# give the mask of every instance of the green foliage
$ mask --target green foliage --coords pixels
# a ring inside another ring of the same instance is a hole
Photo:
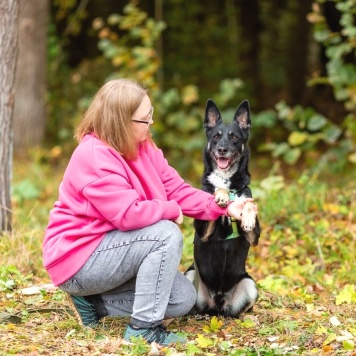
[[[143,355],[147,354],[150,350],[150,347],[144,339],[140,336],[141,337],[132,337],[132,344],[128,345],[123,345],[123,350],[133,355]]]
[[[334,172],[341,172],[349,163],[354,163],[356,146],[353,141],[355,127],[355,123],[351,120],[350,115],[346,117],[342,126],[340,127],[324,116],[318,113],[313,109],[309,107],[305,108],[299,105],[292,108],[282,101],[276,104],[276,112],[269,110],[255,115],[253,120],[254,128],[254,135],[258,135],[260,131],[268,129],[268,142],[260,144],[257,148],[262,152],[271,152],[273,158],[281,160],[290,165],[294,165],[301,160],[305,163],[307,167],[312,167],[315,172],[319,173],[327,169]],[[346,128],[343,134],[341,127]],[[282,139],[287,136],[286,140]]]
[[[223,325],[223,321],[218,319],[216,316],[213,316],[210,321],[210,324],[203,327],[203,331],[207,333],[215,333],[219,331],[222,327]]]
[[[147,87],[155,87],[155,75],[157,72],[160,64],[157,52],[155,46],[162,32],[166,26],[164,22],[155,20],[148,17],[147,13],[139,9],[135,2],[130,2],[123,8],[123,15],[115,14],[110,15],[106,23],[100,18],[93,20],[93,27],[98,33],[99,38],[98,47],[103,53],[105,58],[109,59],[115,70],[112,76],[135,78],[140,81]]]
[[[258,204],[262,235],[258,246],[251,248],[247,264],[248,271],[258,284],[260,297],[251,314],[246,315],[243,320],[228,318],[192,317],[174,318],[168,326],[171,331],[180,330],[188,334],[189,343],[184,346],[156,349],[139,339],[128,345],[121,338],[129,318],[104,318],[105,329],[95,330],[81,329],[68,311],[63,292],[58,289],[43,291],[35,295],[24,295],[21,286],[38,285],[48,282],[48,276],[43,268],[41,258],[41,243],[46,222],[36,215],[43,214],[32,206],[38,197],[14,205],[15,217],[14,230],[11,236],[4,235],[0,240],[3,266],[0,270],[0,307],[13,317],[5,323],[0,321],[0,348],[8,353],[27,354],[32,352],[58,354],[120,354],[125,355],[157,353],[168,355],[179,353],[190,355],[308,355],[334,349],[342,352],[354,349],[356,333],[354,316],[356,275],[355,242],[353,237],[355,200],[351,192],[355,190],[355,183],[350,179],[348,185],[333,190],[313,176],[303,173],[298,181],[289,182],[281,176],[270,176],[261,181],[254,180],[252,190]],[[61,152],[38,153],[32,160],[42,167],[44,173],[22,161],[15,163],[15,181],[22,182],[27,178],[32,185],[41,180],[41,205],[47,215],[56,198],[58,185],[64,170],[57,165]],[[191,264],[193,259],[193,231],[191,219],[186,219],[181,231],[185,237],[181,271]],[[43,335],[46,335],[46,343],[43,347]]]
[[[27,179],[24,180],[18,183],[14,183],[12,186],[12,196],[14,201],[17,202],[23,202],[26,200],[36,199],[40,196],[40,192],[36,185],[31,180]]]
[[[1,292],[5,292],[12,291],[28,282],[32,277],[33,276],[25,276],[18,270],[16,266],[12,265],[3,265],[1,266],[0,267],[0,290]]]
[[[327,77],[319,77],[310,81],[310,84],[323,83],[327,83],[333,87],[334,93],[337,100],[345,102],[347,110],[352,111],[356,109],[356,67],[355,63],[356,49],[356,28],[355,24],[356,4],[356,0],[348,0],[344,1],[336,0],[329,0],[334,3],[336,8],[340,13],[340,22],[339,20],[340,30],[337,32],[331,30],[322,12],[323,6],[326,0],[318,0],[314,2],[313,11],[308,17],[310,22],[314,24],[314,38],[326,48],[325,52],[328,59],[326,68],[327,72]],[[354,58],[350,62],[350,58]]]
[[[267,178],[251,188],[261,209],[259,213],[261,221],[268,222],[269,230],[262,235],[268,239],[269,254],[276,257],[276,263],[269,263],[269,274],[258,282],[263,289],[285,296],[290,292],[291,283],[303,287],[305,279],[313,280],[328,288],[329,281],[326,275],[330,273],[334,281],[342,279],[346,276],[350,283],[356,283],[356,279],[351,277],[356,274],[353,252],[355,243],[351,231],[340,229],[343,220],[347,222],[354,206],[353,198],[348,193],[343,196],[335,195],[327,188],[326,184],[320,182],[311,176],[304,174],[299,180],[288,185],[279,178],[274,180]],[[256,261],[249,262],[258,265],[263,257],[256,255]],[[350,182],[350,186],[344,186],[345,191],[352,191],[354,184]],[[343,265],[336,262],[339,258],[343,260]],[[308,299],[307,294],[303,297]],[[338,242],[334,243],[336,238]]]
[[[199,104],[200,95],[198,86],[189,84],[180,88],[170,88],[163,91],[157,80],[157,75],[160,65],[158,53],[155,47],[166,25],[161,21],[157,21],[138,8],[136,2],[131,2],[124,7],[123,14],[114,14],[109,17],[106,22],[100,18],[94,19],[93,26],[98,32],[99,41],[98,46],[103,53],[104,57],[110,60],[112,66],[112,70],[107,79],[118,77],[130,77],[140,81],[150,89],[150,93],[155,109],[155,115],[158,119],[152,129],[155,140],[159,147],[163,149],[168,159],[185,178],[192,181],[197,180],[203,169],[202,165],[201,152],[205,142],[205,136],[202,130],[204,110]],[[243,85],[241,79],[225,79],[220,82],[219,91],[213,97],[222,108],[226,108]],[[228,117],[232,117],[234,111],[230,110],[224,114]],[[181,159],[186,157],[190,159]]]
[[[155,140],[164,151],[169,161],[186,179],[197,184],[203,168],[201,154],[205,141],[202,125],[207,88],[193,84],[180,84],[170,88],[164,88],[162,61],[171,56],[164,52],[164,58],[159,50],[163,32],[167,27],[165,23],[157,20],[141,9],[138,2],[130,1],[123,9],[122,13],[111,14],[105,20],[99,16],[92,21],[92,28],[98,36],[98,47],[102,55],[92,59],[85,59],[74,69],[69,69],[67,54],[64,49],[65,39],[58,37],[54,27],[55,22],[51,23],[49,34],[49,71],[57,75],[49,75],[48,109],[51,120],[48,126],[48,137],[55,143],[67,142],[72,146],[73,124],[87,107],[91,97],[103,81],[117,77],[129,77],[139,80],[150,89],[150,95],[155,107],[155,124],[152,128]],[[313,167],[317,174],[327,171],[339,174],[352,167],[356,160],[356,126],[354,113],[350,112],[341,124],[336,125],[331,118],[322,115],[310,107],[295,106],[291,107],[281,100],[274,109],[254,114],[251,145],[254,158],[257,162],[255,151],[264,152],[263,160],[268,161],[265,166],[271,166],[271,161],[285,163],[290,167],[302,164],[304,168]],[[322,14],[323,1],[316,1],[309,19],[315,25],[314,32],[316,37],[329,51],[329,66],[335,69],[327,71],[327,77],[309,83],[327,83],[334,86],[336,95],[343,97],[347,92],[346,107],[349,111],[353,108],[354,88],[353,79],[354,63],[346,62],[346,56],[354,53],[353,29],[348,11],[354,11],[354,1],[335,3],[342,13],[341,24],[343,29],[339,34],[331,33]],[[288,64],[277,75],[276,68],[281,68],[278,55],[272,60],[267,59],[276,51],[287,52],[292,35],[288,34],[296,26],[297,16],[289,10],[299,5],[293,1],[281,9],[270,2],[261,4],[261,22],[268,24],[268,34],[261,39],[260,56],[264,65],[272,67],[262,72],[271,78],[265,78],[265,85],[280,87],[285,80]],[[216,83],[217,91],[210,91],[209,96],[217,102],[225,119],[231,118],[238,104],[235,99],[246,96],[246,87],[251,84],[238,78],[224,79],[220,77]],[[72,1],[57,3],[56,21],[66,21],[66,28],[79,28],[86,14]],[[182,16],[181,10],[171,9],[170,27],[180,26],[175,21]],[[198,13],[203,10],[200,5],[192,5],[190,13]],[[280,21],[270,20],[270,11],[275,12]],[[236,68],[235,74],[241,73],[242,60]],[[274,30],[281,34],[276,43]],[[188,71],[193,62],[189,61],[185,66]],[[213,15],[211,21],[218,21],[218,16]],[[230,73],[225,65],[223,73]],[[174,78],[164,83],[177,82]],[[256,98],[248,97],[252,104]],[[73,16],[79,11],[81,15]]]

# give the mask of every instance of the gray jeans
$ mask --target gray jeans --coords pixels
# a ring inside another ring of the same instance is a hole
[[[181,258],[183,241],[181,232],[178,226],[171,221],[163,220],[155,224],[142,229],[123,232],[116,230],[107,233],[103,240],[81,269],[71,278],[58,287],[71,295],[84,296],[100,294],[109,316],[131,316],[131,322],[135,325],[141,327],[153,327],[159,325],[164,318],[182,316],[188,313],[196,302],[196,293],[193,284],[181,273],[177,271]]]

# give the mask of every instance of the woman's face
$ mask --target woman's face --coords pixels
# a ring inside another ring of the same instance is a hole
[[[149,130],[150,125],[153,123],[153,108],[150,100],[147,93],[143,98],[139,106],[133,115],[131,119],[134,131],[135,137],[137,142],[143,142],[147,137]]]

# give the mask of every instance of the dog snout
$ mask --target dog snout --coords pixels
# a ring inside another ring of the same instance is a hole
[[[228,151],[229,150],[224,147],[219,147],[218,150],[217,149],[219,155],[223,156],[227,154]]]

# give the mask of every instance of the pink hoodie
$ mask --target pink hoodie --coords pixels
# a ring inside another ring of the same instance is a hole
[[[138,160],[133,161],[125,160],[119,153],[96,138],[94,134],[85,136],[73,153],[59,188],[59,198],[51,210],[43,244],[43,263],[55,285],[61,284],[74,275],[84,264],[100,243],[107,232],[116,229],[123,231],[139,229],[164,219],[173,220],[179,216],[179,206],[185,216],[207,220],[214,220],[220,216],[227,214],[227,208],[221,208],[216,204],[212,195],[189,186],[168,163],[160,150],[147,143],[140,144]]]

